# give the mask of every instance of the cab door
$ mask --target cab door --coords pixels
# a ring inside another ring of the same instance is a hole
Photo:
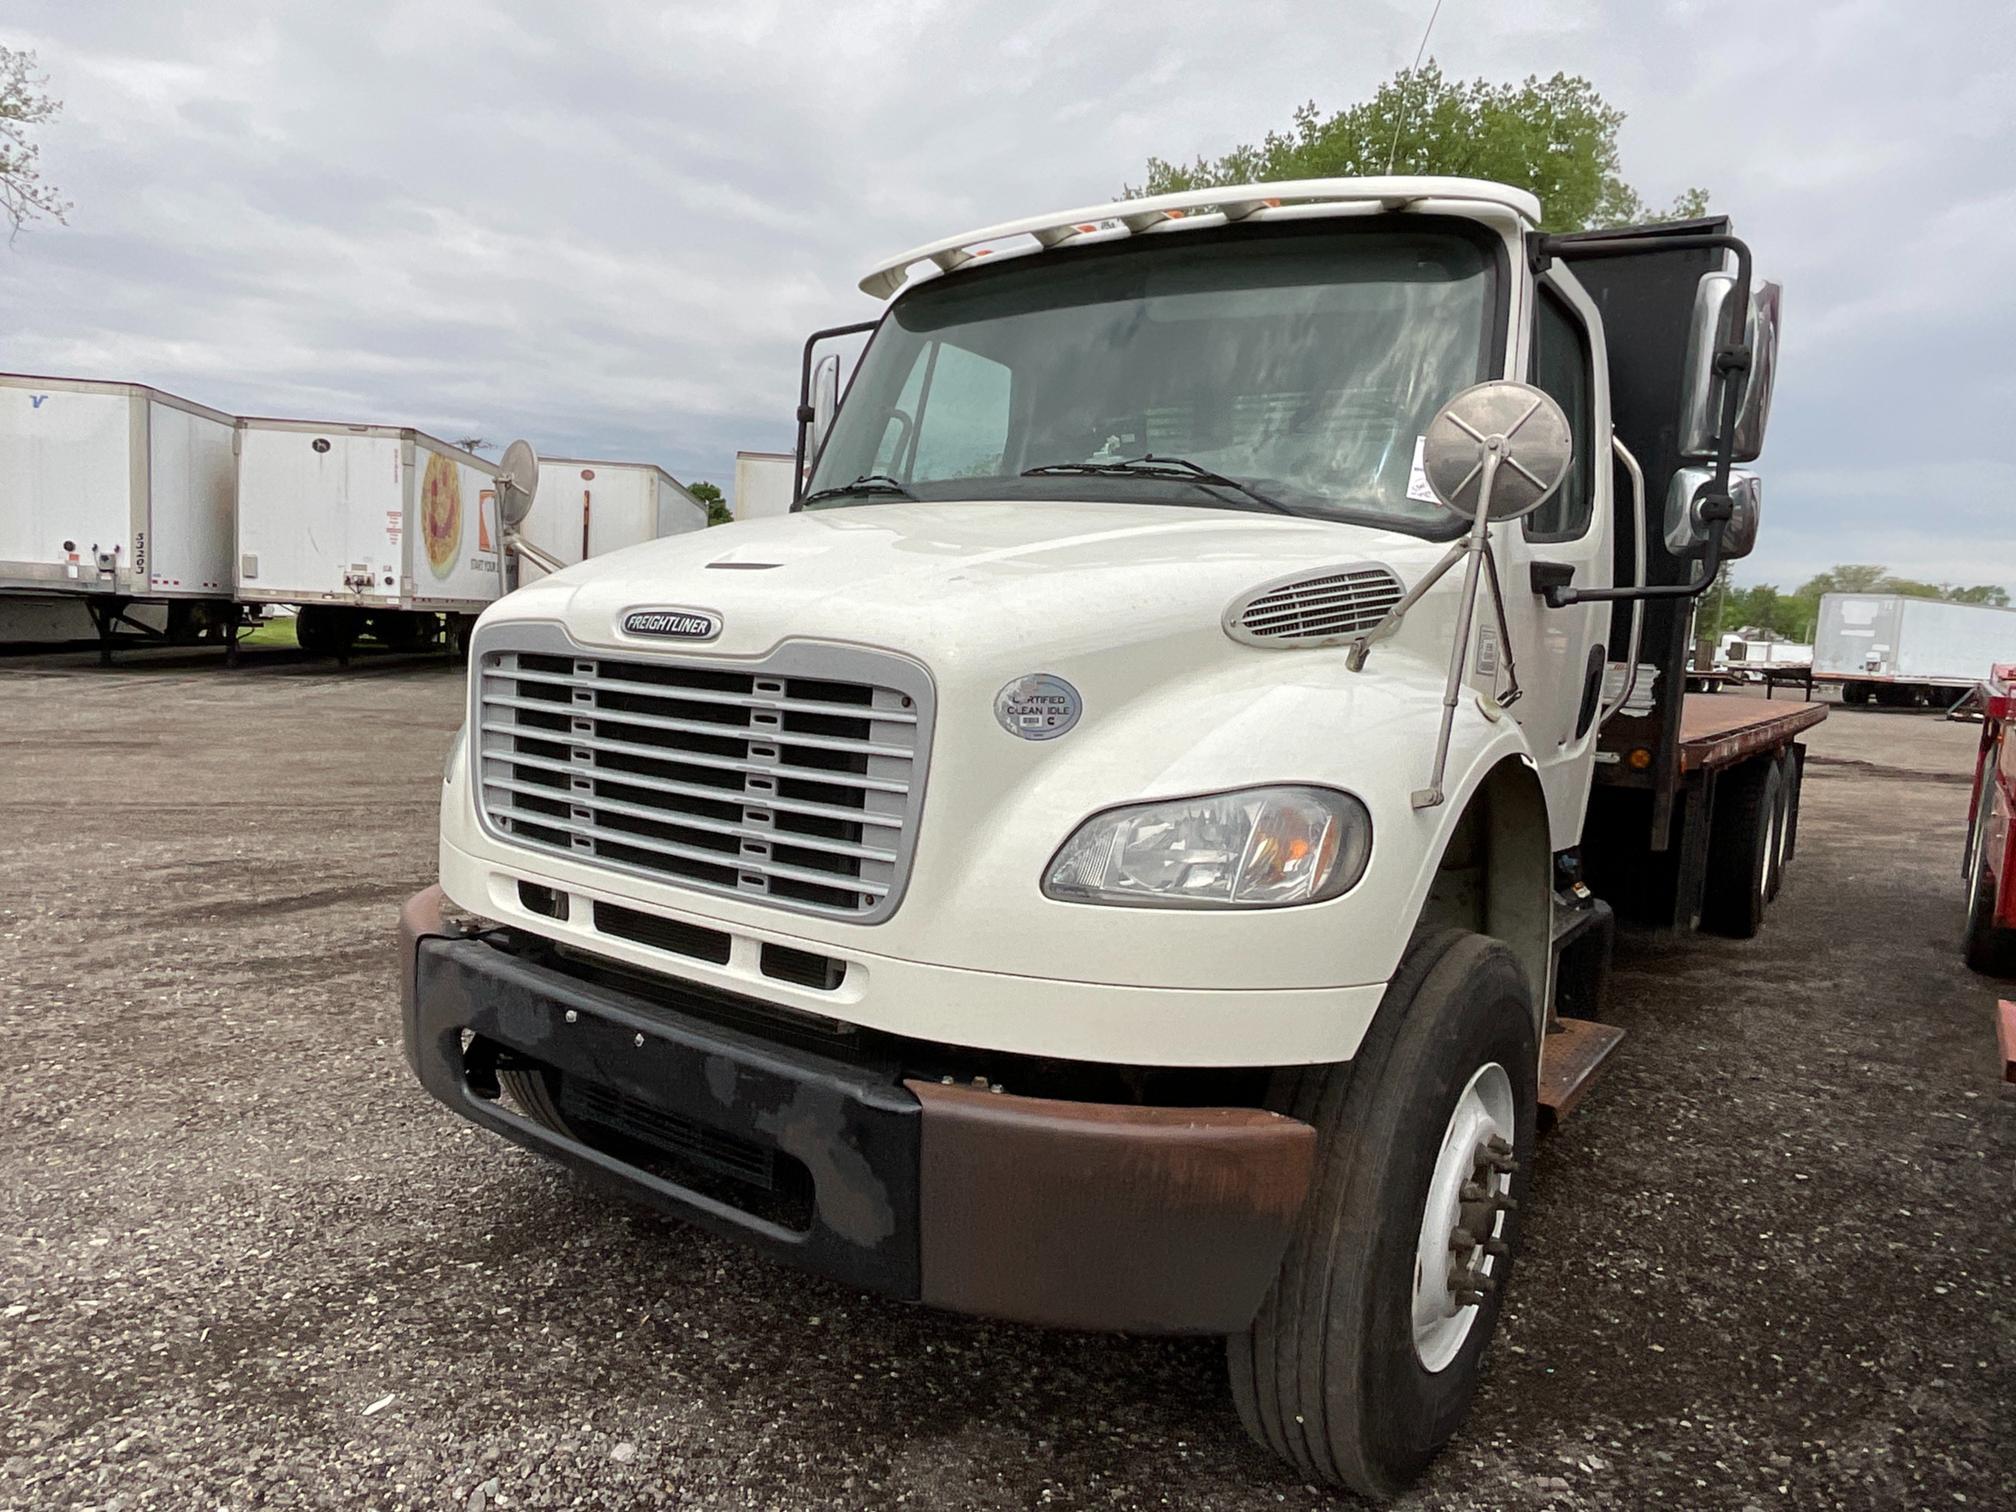
[[[1552,499],[1526,518],[1495,528],[1521,696],[1510,709],[1527,736],[1548,801],[1553,846],[1558,850],[1577,844],[1593,768],[1611,606],[1597,603],[1550,609],[1532,587],[1532,567],[1571,572],[1575,587],[1608,587],[1612,581],[1613,476],[1606,358],[1598,309],[1571,277],[1552,272],[1534,281],[1527,324],[1524,377],[1558,401],[1572,426],[1575,454],[1567,477]],[[1501,669],[1496,678],[1501,694],[1508,687],[1509,673]]]

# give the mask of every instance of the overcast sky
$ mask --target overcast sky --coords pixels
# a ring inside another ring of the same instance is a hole
[[[45,136],[45,169],[76,204],[68,226],[31,229],[0,253],[0,368],[146,381],[235,412],[413,424],[443,435],[529,436],[547,453],[656,460],[682,478],[731,482],[733,452],[788,445],[800,340],[809,329],[875,314],[853,283],[877,257],[975,224],[1110,198],[1150,156],[1213,154],[1283,123],[1301,100],[1339,109],[1412,60],[1429,3],[1242,1],[1238,4],[649,3],[452,0],[296,4],[219,0],[11,0],[0,42],[36,50],[66,111]],[[1630,117],[1621,137],[1624,173],[1652,203],[1702,183],[1787,291],[1782,367],[1768,449],[1764,540],[1738,579],[1794,582],[1836,561],[1867,561],[1935,580],[2016,582],[2016,276],[2016,33],[2008,0],[1446,0],[1429,51],[1456,76],[1581,72]]]

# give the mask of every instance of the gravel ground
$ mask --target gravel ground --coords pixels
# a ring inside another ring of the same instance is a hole
[[[100,671],[82,657],[0,663],[0,808],[9,838],[0,949],[0,1507],[1268,1507],[1330,1504],[1243,1440],[1213,1343],[1058,1335],[925,1313],[783,1270],[584,1187],[434,1105],[399,1056],[390,941],[398,901],[431,880],[437,773],[459,709],[456,669],[378,660],[339,675],[276,653],[233,674],[188,656]],[[1989,984],[1959,967],[1957,869],[1975,730],[1931,717],[1839,709],[1814,735],[1797,865],[1761,939],[1622,945],[1611,1018],[1630,1029],[1612,1072],[1539,1154],[1524,1260],[1472,1424],[1405,1505],[1423,1507],[2010,1506],[2016,1402],[2016,1099],[1997,1085]]]

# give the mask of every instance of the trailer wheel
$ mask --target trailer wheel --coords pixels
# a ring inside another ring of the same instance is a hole
[[[1519,1202],[1535,1135],[1537,1054],[1531,997],[1523,974],[1504,944],[1449,928],[1417,938],[1388,988],[1379,1013],[1354,1062],[1283,1074],[1273,1102],[1319,1128],[1317,1168],[1297,1231],[1272,1289],[1250,1329],[1227,1340],[1233,1396],[1249,1434],[1309,1477],[1374,1497],[1392,1496],[1431,1461],[1462,1422],[1474,1393],[1516,1251]]]
[[[425,622],[433,617],[410,612],[392,610],[375,612],[366,618],[365,627],[373,637],[390,651],[405,652],[417,649],[427,636],[430,628]]]
[[[343,606],[309,604],[299,607],[296,620],[296,642],[306,654],[315,657],[347,657],[359,630],[358,617],[354,611]]]
[[[500,1087],[532,1121],[552,1131],[571,1138],[576,1137],[558,1107],[556,1082],[550,1073],[538,1070],[500,1070],[496,1073]]]
[[[1985,795],[1974,826],[1967,875],[1968,906],[1963,941],[1963,960],[1970,969],[1984,975],[2003,977],[2016,976],[2016,932],[1995,924],[1997,882],[1989,867],[1989,837],[1992,827],[1987,807],[1993,795]]]
[[[1774,759],[1753,759],[1726,772],[1719,782],[1711,822],[1702,914],[1702,928],[1733,938],[1752,938],[1761,926],[1774,870],[1779,774]]]

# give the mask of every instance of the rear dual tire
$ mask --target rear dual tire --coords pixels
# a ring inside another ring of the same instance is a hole
[[[1702,908],[1702,928],[1733,938],[1752,938],[1761,927],[1766,906],[1776,890],[1784,817],[1784,777],[1776,758],[1758,758],[1729,770],[1717,780]]]
[[[1350,1063],[1283,1074],[1271,1098],[1278,1110],[1314,1123],[1319,1134],[1317,1165],[1300,1223],[1270,1294],[1249,1330],[1227,1341],[1234,1399],[1248,1433],[1308,1477],[1380,1499],[1397,1493],[1434,1458],[1463,1420],[1476,1388],[1513,1260],[1536,1122],[1538,1057],[1531,996],[1520,968],[1505,945],[1451,928],[1420,936],[1401,963],[1358,1056]],[[1487,1276],[1491,1287],[1466,1304],[1452,1279],[1459,1272]],[[1492,1246],[1458,1249],[1457,1229]]]

